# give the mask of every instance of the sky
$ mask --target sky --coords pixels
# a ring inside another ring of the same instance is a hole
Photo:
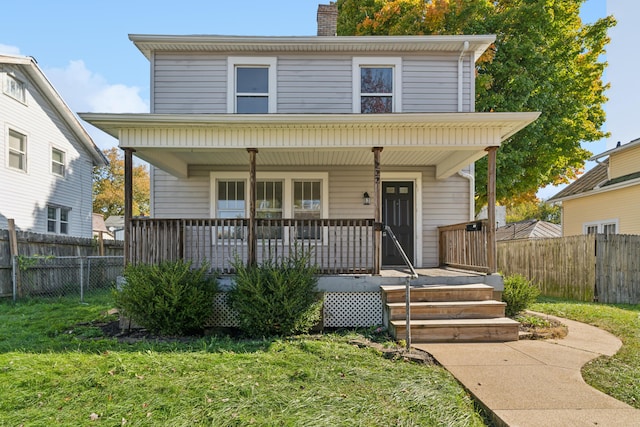
[[[32,56],[66,102],[74,112],[129,113],[149,113],[149,63],[128,38],[128,34],[199,34],[271,36],[316,35],[316,6],[329,0],[241,0],[235,1],[199,0],[113,0],[102,2],[79,0],[25,0],[4,2],[1,9],[5,18],[0,26],[0,53]],[[610,33],[611,41],[605,58],[609,64],[604,79],[612,84],[605,109],[607,116],[605,128],[612,135],[601,142],[585,144],[586,148],[596,154],[614,146],[618,140],[624,143],[640,137],[640,129],[634,125],[640,120],[637,102],[640,97],[640,85],[635,84],[635,71],[640,69],[640,57],[636,51],[635,25],[640,15],[640,0],[586,0],[582,10],[583,22],[591,22],[608,14],[614,15],[619,23]],[[116,140],[86,123],[85,127],[101,149],[118,145]],[[550,187],[538,193],[539,197],[547,198],[559,191],[561,187]]]

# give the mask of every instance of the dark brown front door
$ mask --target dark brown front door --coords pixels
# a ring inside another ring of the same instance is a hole
[[[410,261],[415,264],[414,255],[414,183],[410,181],[403,182],[383,182],[382,187],[382,218],[383,224],[390,226]],[[391,238],[383,234],[382,265],[387,266],[404,265],[404,261],[395,246]]]

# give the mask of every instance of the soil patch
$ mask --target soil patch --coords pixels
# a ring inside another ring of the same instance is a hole
[[[527,312],[514,317],[516,321],[520,322],[519,333],[519,339],[528,339],[532,340],[549,339],[560,339],[565,337],[568,332],[567,326],[556,320],[545,316],[541,316]]]

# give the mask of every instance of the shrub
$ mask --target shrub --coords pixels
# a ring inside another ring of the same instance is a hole
[[[512,317],[523,311],[536,300],[541,291],[530,281],[525,277],[519,274],[510,276],[504,278],[504,290],[502,296],[503,301],[507,303],[506,310],[506,314],[508,317]]]
[[[205,323],[213,313],[213,299],[218,289],[217,279],[207,277],[208,268],[204,263],[200,268],[191,270],[191,262],[178,261],[176,262],[164,262],[157,265],[144,264],[127,266],[124,273],[126,281],[119,292],[115,292],[116,306],[120,308],[138,324],[152,332],[167,335],[182,335],[202,332]]]
[[[244,333],[252,337],[283,336],[308,332],[321,318],[322,301],[317,291],[317,268],[309,265],[310,255],[300,255],[296,253],[290,258],[284,259],[279,262],[268,261],[258,266],[246,266],[239,259],[234,262],[236,273],[233,286],[228,293],[228,300],[231,307],[238,313],[239,327]]]

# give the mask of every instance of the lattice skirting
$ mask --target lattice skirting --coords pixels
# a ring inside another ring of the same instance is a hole
[[[368,327],[382,324],[382,301],[380,292],[326,292],[324,296],[323,323],[324,327]],[[207,325],[211,327],[237,327],[237,314],[227,305],[226,293],[221,292],[214,298],[214,313]]]

